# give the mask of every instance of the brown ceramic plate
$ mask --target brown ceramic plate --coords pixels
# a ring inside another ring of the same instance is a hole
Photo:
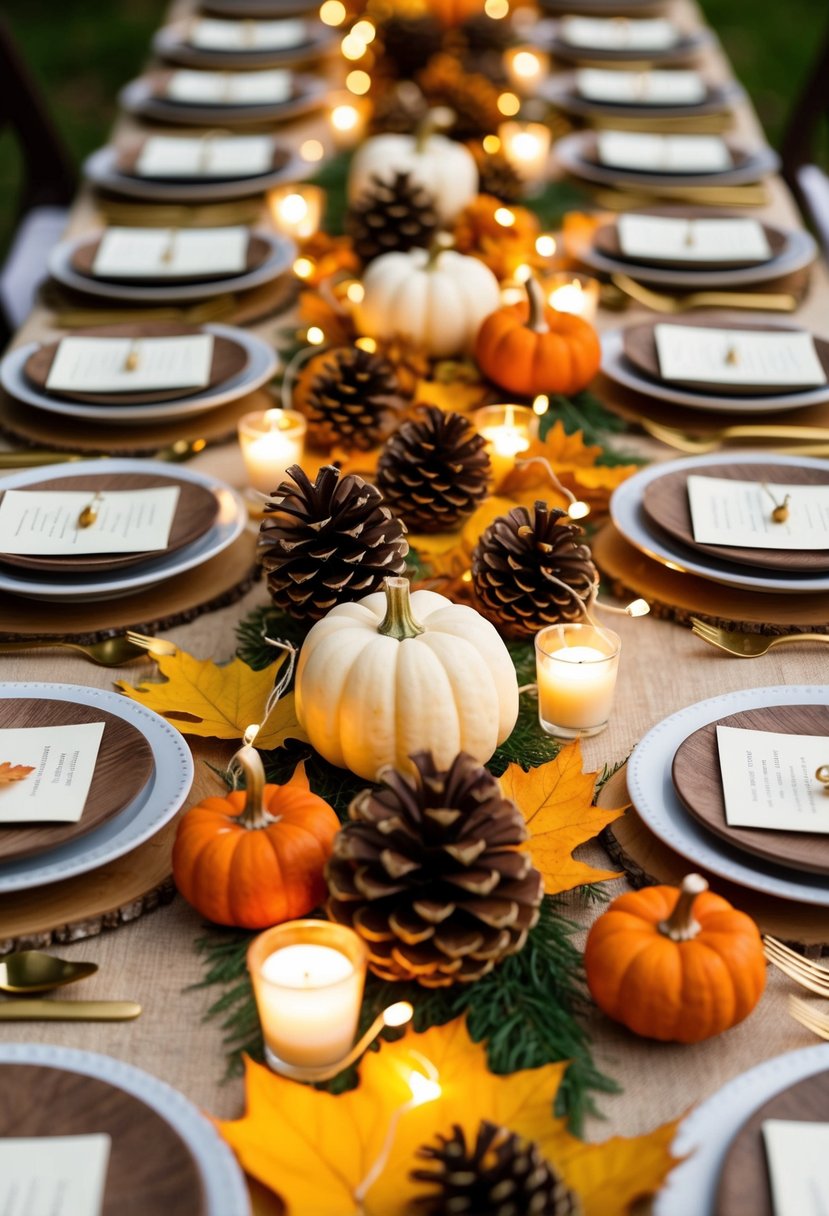
[[[773,1206],[767,1162],[761,1126],[765,1121],[775,1119],[797,1122],[826,1122],[829,1117],[829,1069],[801,1080],[778,1093],[753,1113],[740,1129],[727,1149],[720,1176],[713,1216],[773,1216]]]
[[[582,154],[585,161],[607,170],[618,170],[623,173],[654,175],[659,172],[651,167],[641,169],[631,166],[616,166],[606,165],[599,157],[599,142],[597,132],[585,132],[582,148]],[[687,174],[689,178],[701,178],[710,176],[715,179],[722,173],[739,170],[749,162],[751,157],[745,149],[725,139],[726,144],[731,154],[731,165],[721,170],[704,171],[696,170]],[[681,183],[684,175],[673,169],[665,173],[666,181],[676,179],[677,183]]]
[[[217,176],[185,176],[178,178],[166,176],[162,178],[153,178],[137,173],[137,163],[146,139],[142,139],[136,142],[125,143],[117,149],[116,167],[119,172],[132,176],[138,176],[147,181],[157,181],[167,184],[179,183],[214,184],[224,181],[239,180],[238,175],[225,178]],[[272,162],[268,173],[281,170],[291,158],[290,151],[274,142]],[[245,175],[244,180],[256,181],[257,174]]]
[[[144,286],[172,284],[181,285],[191,283],[219,281],[225,278],[233,278],[242,273],[248,273],[259,268],[271,253],[271,246],[258,235],[251,233],[248,243],[245,266],[242,271],[214,272],[202,275],[168,276],[159,277],[143,276],[102,276],[94,274],[93,267],[101,241],[101,236],[95,237],[76,246],[71,257],[71,266],[78,273],[92,279],[107,282],[124,283],[134,286]]]
[[[678,748],[673,760],[672,777],[675,791],[688,812],[708,830],[736,849],[792,869],[829,875],[829,836],[825,834],[771,830],[747,827],[729,827],[726,818],[715,727],[720,725],[785,734],[826,736],[829,749],[829,705],[787,705],[743,711],[706,725],[689,736]]]
[[[213,357],[208,385],[132,393],[70,392],[47,390],[46,384],[59,343],[53,343],[39,347],[28,359],[23,369],[26,377],[39,390],[67,400],[75,400],[92,404],[113,404],[136,405],[168,401],[189,397],[213,388],[241,372],[247,364],[248,354],[241,345],[223,336],[213,335]],[[148,322],[143,324],[92,327],[66,336],[131,338],[135,339],[195,335],[204,332],[200,327],[164,322]]]
[[[756,463],[742,464],[735,458],[734,464],[716,466],[683,464],[683,468],[667,473],[651,482],[645,488],[642,500],[643,509],[650,522],[685,545],[711,557],[757,568],[802,573],[809,573],[829,569],[829,548],[804,550],[747,548],[705,544],[696,541],[693,532],[686,480],[691,474],[730,480],[813,486],[829,485],[829,463],[825,470]]]
[[[689,271],[708,271],[741,269],[762,264],[756,260],[687,261],[646,256],[631,257],[622,250],[616,221],[598,228],[593,237],[594,248],[606,256],[634,264]],[[717,213],[713,216],[709,208],[687,208],[679,212],[673,208],[637,209],[636,214],[665,218],[682,218],[692,220],[702,218],[730,219],[746,217],[735,213]],[[789,238],[787,232],[762,224],[771,252],[770,260],[779,257],[788,244]]]
[[[107,572],[147,562],[180,549],[203,536],[213,524],[219,512],[219,501],[207,487],[186,480],[149,474],[127,473],[111,474],[103,473],[96,475],[71,475],[45,482],[34,482],[21,488],[27,492],[88,490],[91,497],[95,492],[133,490],[172,486],[178,486],[180,493],[166,549],[131,553],[36,556],[0,553],[0,562],[6,565],[37,571],[72,574]]]
[[[29,1064],[0,1064],[0,1136],[33,1138],[107,1133],[112,1140],[101,1216],[147,1216],[151,1211],[169,1216],[205,1216],[205,1197],[200,1171],[186,1144],[165,1119],[143,1101],[106,1081],[58,1067]]]
[[[655,336],[655,326],[659,323],[707,328],[747,330],[780,333],[793,332],[793,327],[767,322],[751,322],[741,320],[738,325],[729,325],[727,320],[689,318],[685,319],[672,317],[661,322],[652,321],[626,328],[622,333],[624,356],[641,372],[650,379],[657,382],[690,389],[702,393],[719,396],[770,396],[807,391],[805,387],[773,385],[735,385],[713,382],[681,381],[677,380],[665,381],[661,374]],[[816,353],[825,373],[829,379],[829,341],[813,335]]]
[[[89,833],[122,811],[138,794],[152,775],[154,765],[151,747],[139,730],[121,718],[98,707],[36,698],[0,700],[0,728],[39,727],[101,722],[105,725],[92,782],[82,816],[77,823],[0,824],[0,863],[42,854]],[[14,757],[2,757],[14,764]]]

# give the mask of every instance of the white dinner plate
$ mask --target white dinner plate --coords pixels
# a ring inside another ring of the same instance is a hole
[[[290,270],[297,253],[297,246],[288,238],[256,228],[251,234],[268,243],[270,251],[264,262],[254,269],[218,279],[188,283],[155,281],[151,284],[143,284],[138,280],[131,282],[118,282],[80,273],[73,266],[72,259],[77,248],[89,242],[89,235],[62,241],[51,250],[48,261],[49,272],[56,281],[73,290],[92,296],[109,300],[155,304],[173,304],[209,298],[227,292],[239,293],[255,288],[272,281]]]
[[[686,738],[701,727],[738,712],[767,707],[810,704],[829,705],[829,685],[787,686],[740,690],[702,701],[674,713],[652,728],[635,748],[627,765],[627,786],[635,811],[653,834],[688,861],[748,889],[804,904],[829,908],[829,886],[824,875],[788,870],[730,847],[725,841],[709,832],[684,809],[677,796],[672,779],[672,765],[675,753]]]
[[[829,384],[814,388],[797,390],[784,394],[753,397],[745,395],[717,396],[715,384],[710,394],[695,391],[649,378],[631,363],[624,354],[622,330],[610,330],[601,335],[602,355],[601,371],[611,380],[634,392],[654,399],[684,406],[706,412],[754,415],[766,413],[780,413],[829,401]],[[729,323],[736,328],[740,324],[730,316]],[[758,315],[752,312],[750,319],[756,325]],[[775,327],[780,329],[780,324],[775,321]]]
[[[94,870],[132,851],[159,832],[176,814],[189,794],[194,772],[192,755],[182,735],[162,717],[126,696],[98,688],[67,684],[11,682],[0,684],[0,699],[31,698],[61,701],[102,709],[121,718],[141,732],[152,750],[154,768],[149,780],[133,800],[117,814],[93,831],[69,841],[49,852],[0,864],[0,890],[3,894],[35,888]]]
[[[654,49],[617,49],[576,46],[560,38],[558,21],[550,21],[536,26],[533,32],[534,39],[540,33],[540,44],[559,60],[570,63],[605,65],[609,66],[616,64],[626,66],[645,64],[664,65],[684,62],[696,56],[702,49],[711,45],[715,39],[713,33],[707,26],[690,31],[682,31],[676,42],[669,47]]]
[[[780,162],[777,153],[765,144],[750,150],[746,160],[738,166],[718,172],[681,174],[646,172],[600,164],[588,159],[584,154],[585,145],[595,139],[595,131],[579,131],[564,137],[555,144],[554,155],[561,167],[572,176],[593,183],[614,187],[696,188],[709,186],[736,185],[755,183],[777,171]]]
[[[735,1077],[691,1112],[681,1123],[671,1148],[674,1156],[681,1159],[654,1200],[652,1216],[714,1216],[719,1179],[730,1145],[746,1121],[769,1100],[792,1085],[829,1069],[829,1044],[819,1044],[776,1056]]]
[[[27,484],[74,476],[127,473],[154,474],[198,484],[214,494],[219,504],[219,512],[212,526],[201,536],[181,548],[166,552],[139,565],[86,574],[58,574],[0,565],[0,590],[26,598],[62,602],[89,602],[118,598],[160,583],[202,565],[228,548],[244,530],[248,517],[244,501],[236,491],[218,479],[190,468],[149,460],[122,457],[108,459],[103,465],[99,459],[23,469],[0,478],[0,491],[25,488]]]
[[[664,118],[695,117],[718,113],[731,108],[745,97],[745,90],[736,82],[732,81],[708,87],[704,100],[695,103],[653,105],[600,101],[581,96],[577,90],[577,73],[567,72],[548,76],[538,87],[537,94],[564,113],[588,120],[598,116],[605,120],[633,118],[639,120],[651,120]]]
[[[46,393],[30,382],[24,373],[25,363],[41,344],[33,342],[11,350],[0,363],[0,385],[12,397],[46,412],[118,425],[133,425],[137,422],[185,417],[204,413],[253,392],[272,379],[278,366],[278,357],[271,346],[251,332],[238,328],[216,324],[206,324],[202,331],[229,338],[245,349],[249,359],[243,370],[217,385],[178,400],[134,405],[110,405],[68,400]]]
[[[591,270],[608,275],[620,273],[647,284],[684,290],[709,289],[726,290],[769,281],[797,271],[811,264],[819,254],[814,237],[803,229],[787,230],[787,244],[779,254],[764,262],[738,268],[695,270],[691,262],[685,267],[654,266],[635,262],[631,259],[615,258],[591,246],[579,251],[579,260]]]
[[[122,88],[118,98],[121,108],[130,114],[153,121],[190,126],[239,126],[290,121],[312,112],[323,104],[329,91],[329,85],[322,77],[307,75],[295,75],[294,79],[299,89],[298,93],[285,101],[261,104],[239,105],[196,104],[176,101],[155,94],[153,81],[146,77],[137,78]]]
[[[829,461],[816,458],[760,453],[755,449],[750,452],[731,451],[683,458],[669,462],[658,462],[645,467],[621,484],[611,495],[610,512],[614,525],[627,541],[640,551],[662,564],[724,585],[761,592],[814,593],[829,591],[829,573],[818,574],[778,573],[709,557],[682,544],[667,533],[656,530],[642,507],[644,489],[652,482],[687,465],[693,468],[760,464],[765,466],[771,458],[775,464],[826,471],[829,467]]]
[[[202,1178],[206,1216],[250,1216],[249,1196],[242,1172],[231,1149],[222,1139],[209,1119],[181,1093],[150,1074],[122,1061],[105,1055],[52,1044],[8,1043],[0,1045],[0,1064],[37,1066],[58,1069],[94,1078],[128,1093],[156,1112],[180,1137],[193,1157]]]
[[[304,21],[306,38],[292,46],[267,50],[261,49],[224,51],[194,46],[188,40],[189,20],[172,23],[159,29],[154,36],[152,44],[154,54],[164,60],[195,68],[245,68],[273,66],[317,60],[331,50],[341,37],[339,31],[319,21],[309,19]]]

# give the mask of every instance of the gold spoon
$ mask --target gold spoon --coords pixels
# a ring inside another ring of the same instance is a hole
[[[88,977],[96,973],[99,967],[95,963],[66,961],[39,950],[27,950],[6,955],[0,962],[0,991],[15,994],[45,992]]]

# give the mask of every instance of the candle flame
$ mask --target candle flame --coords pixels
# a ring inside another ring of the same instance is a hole
[[[323,330],[317,326],[312,326],[307,329],[306,338],[307,342],[312,345],[322,345],[325,340],[325,335]]]
[[[548,395],[540,394],[534,398],[532,405],[533,412],[538,416],[543,416],[549,408],[550,403]]]

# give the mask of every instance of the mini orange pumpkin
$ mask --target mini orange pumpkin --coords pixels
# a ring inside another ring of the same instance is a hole
[[[541,288],[534,278],[527,280],[528,301],[501,307],[484,320],[476,338],[475,357],[483,373],[503,389],[518,395],[532,397],[541,394],[557,394],[570,395],[581,390],[592,380],[600,365],[601,349],[595,330],[581,317],[557,311],[546,305]]]
[[[585,966],[590,992],[601,1010],[639,1035],[659,1040],[695,1043],[718,1034],[741,1022],[757,1004],[765,985],[765,964],[761,937],[753,920],[707,889],[707,881],[697,874],[685,877],[679,891],[669,886],[654,886],[619,896],[591,928],[585,951]]]
[[[300,784],[267,785],[261,759],[253,747],[245,746],[234,757],[246,774],[246,791],[233,791],[225,797],[210,797],[187,812],[180,822],[173,851],[173,876],[179,892],[204,916],[215,923],[257,929],[306,915],[324,900],[327,890],[323,872],[340,824],[335,813],[328,804]]]

